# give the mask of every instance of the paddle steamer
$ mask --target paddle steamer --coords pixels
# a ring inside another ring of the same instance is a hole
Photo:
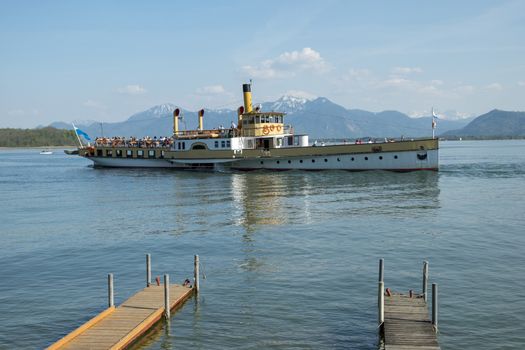
[[[179,131],[180,110],[176,109],[173,114],[173,136],[163,140],[150,140],[144,141],[115,139],[111,140],[97,140],[96,142],[79,148],[79,155],[93,161],[95,167],[146,167],[192,169],[223,169],[248,170],[264,169],[273,170],[318,170],[337,169],[354,171],[375,170],[407,171],[422,170],[438,170],[438,139],[387,140],[379,142],[362,143],[358,142],[323,145],[311,144],[308,135],[295,133],[293,127],[284,123],[285,113],[265,111],[252,107],[251,84],[243,84],[244,105],[238,108],[238,123],[228,130],[220,128],[211,130],[203,129],[204,109],[198,112],[198,130]]]

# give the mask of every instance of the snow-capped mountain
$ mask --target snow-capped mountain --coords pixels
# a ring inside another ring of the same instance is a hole
[[[448,110],[444,111],[435,111],[435,113],[439,119],[444,120],[454,121],[463,120],[473,120],[476,116],[472,114],[461,112],[454,110]],[[424,111],[418,111],[410,113],[410,117],[414,118],[429,117],[431,116],[431,110]]]
[[[286,124],[293,124],[297,133],[306,133],[315,138],[391,137],[410,136],[414,137],[427,136],[431,135],[431,117],[411,118],[405,114],[395,111],[385,111],[376,113],[355,109],[347,109],[323,97],[311,99],[286,95],[275,101],[262,103],[262,111],[283,112],[287,114],[285,120]],[[172,112],[178,105],[166,103],[133,115],[125,121],[116,123],[104,123],[103,131],[105,135],[121,135],[142,137],[146,135],[155,136],[166,136],[171,135],[173,128]],[[237,123],[237,111],[230,109],[205,109],[204,122],[204,127],[209,129],[216,128],[220,126],[229,127],[232,122]],[[180,130],[188,130],[197,128],[198,120],[196,111],[182,110],[183,118],[179,124]],[[448,130],[461,128],[467,124],[468,120],[449,121],[442,119],[438,124],[439,132],[442,133]],[[91,125],[76,125],[92,137],[101,136],[102,129],[98,123],[90,123]],[[71,125],[63,123],[53,123],[52,126],[71,129]]]
[[[177,107],[173,104],[169,103],[159,105],[155,106],[145,111],[137,113],[128,118],[128,120],[139,120],[164,117],[167,115],[171,115]]]
[[[276,111],[283,112],[288,114],[292,114],[297,112],[303,110],[307,102],[312,101],[302,97],[288,96],[290,95],[285,95],[273,102],[267,102],[262,104],[262,109],[268,111]]]

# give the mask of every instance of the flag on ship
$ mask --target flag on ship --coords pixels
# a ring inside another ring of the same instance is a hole
[[[434,109],[433,107],[432,109],[432,129],[435,129],[437,125],[436,119],[439,119],[437,115],[435,114]]]
[[[73,125],[75,131],[78,137],[79,136],[83,136],[86,140],[91,141],[91,139],[88,134],[81,130],[75,126]]]

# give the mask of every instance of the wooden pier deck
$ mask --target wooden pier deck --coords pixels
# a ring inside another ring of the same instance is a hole
[[[429,315],[427,302],[428,292],[428,262],[424,260],[423,267],[422,294],[417,294],[410,290],[408,294],[392,293],[388,287],[385,291],[384,278],[384,259],[380,259],[379,264],[378,303],[378,321],[380,328],[380,332],[382,339],[382,348],[385,350],[440,350],[437,338],[438,312],[438,284],[432,283],[432,320],[429,319]]]
[[[100,314],[49,347],[48,350],[65,349],[87,350],[102,349],[125,349],[135,341],[163,317],[164,311],[164,285],[151,285],[138,292],[118,307],[110,307]],[[186,287],[179,285],[169,284],[170,310],[181,304],[192,295],[194,288]]]
[[[409,295],[393,293],[391,296],[385,295],[384,300],[384,322],[383,326],[385,350],[439,350],[440,348],[437,339],[436,332],[429,318],[428,307],[422,295],[413,295],[412,299]]]

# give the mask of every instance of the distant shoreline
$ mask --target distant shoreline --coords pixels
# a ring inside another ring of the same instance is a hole
[[[78,148],[78,146],[70,145],[65,145],[63,146],[4,146],[0,147],[0,150],[15,149],[55,149],[53,150],[59,149]]]

